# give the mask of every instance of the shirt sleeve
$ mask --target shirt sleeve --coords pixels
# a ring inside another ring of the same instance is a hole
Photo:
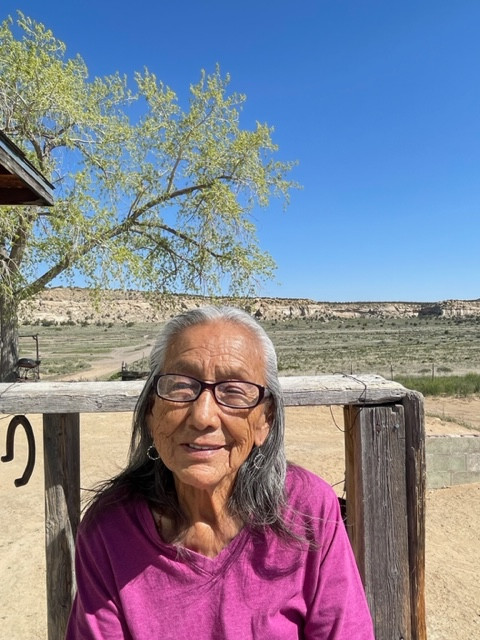
[[[319,533],[319,547],[317,551],[318,556],[314,564],[317,575],[308,577],[315,584],[311,590],[312,600],[308,609],[304,631],[306,640],[374,640],[373,625],[364,590],[347,533],[341,517],[338,499],[332,490],[327,488],[322,516],[317,523],[312,523]]]
[[[130,634],[124,622],[118,600],[115,596],[118,590],[114,576],[108,559],[108,555],[101,536],[97,532],[88,530],[84,531],[80,528],[76,541],[75,560],[77,591],[68,622],[65,640],[117,640],[121,638],[127,640],[131,638]]]

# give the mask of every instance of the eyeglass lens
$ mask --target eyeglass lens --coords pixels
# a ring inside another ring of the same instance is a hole
[[[156,388],[156,392],[161,398],[176,402],[190,402],[196,400],[205,388],[212,389],[217,402],[230,407],[239,408],[250,408],[256,406],[261,398],[263,388],[253,383],[242,381],[222,381],[215,383],[207,383],[188,376],[184,376],[175,374],[165,374],[158,377]]]

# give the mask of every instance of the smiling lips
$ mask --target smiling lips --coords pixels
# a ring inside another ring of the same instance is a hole
[[[226,446],[225,445],[221,445],[209,444],[201,445],[193,443],[184,443],[184,446],[188,448],[189,449],[197,451],[214,451],[222,449]]]

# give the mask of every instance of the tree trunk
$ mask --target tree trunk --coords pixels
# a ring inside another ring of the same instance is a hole
[[[16,363],[18,359],[18,303],[8,295],[6,296],[0,292],[0,382],[10,382],[15,380],[15,373]]]

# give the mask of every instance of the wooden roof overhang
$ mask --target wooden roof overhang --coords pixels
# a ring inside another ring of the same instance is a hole
[[[53,192],[53,187],[27,159],[24,154],[4,133],[0,131],[0,205],[29,205],[50,206],[54,205]]]

